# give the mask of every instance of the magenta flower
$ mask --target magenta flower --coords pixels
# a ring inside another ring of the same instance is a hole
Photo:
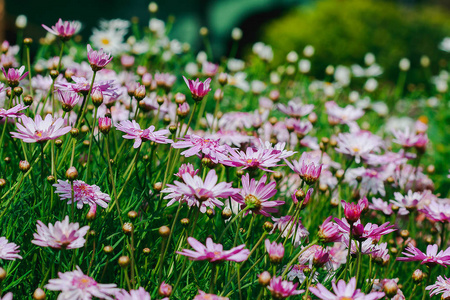
[[[270,259],[271,263],[278,264],[281,262],[284,256],[285,249],[282,243],[277,244],[275,240],[271,244],[269,239],[265,239],[265,247]]]
[[[165,136],[171,132],[166,129],[155,131],[155,126],[151,125],[149,128],[142,130],[139,124],[134,120],[130,121],[126,120],[116,125],[117,130],[127,133],[122,138],[129,139],[134,139],[135,141],[133,145],[134,148],[138,148],[143,141],[152,141],[156,143],[163,144],[172,143],[173,141]]]
[[[358,240],[362,240],[371,239],[375,241],[379,241],[382,235],[389,234],[397,229],[393,229],[394,225],[389,225],[389,221],[379,226],[377,224],[367,223],[365,226],[360,223],[360,219],[353,224],[352,234],[354,238]],[[340,231],[345,234],[350,235],[350,226],[345,218],[341,219],[336,218],[334,219],[339,227]]]
[[[309,290],[316,296],[320,299],[325,300],[340,300],[344,299],[355,300],[375,300],[380,299],[385,296],[384,292],[374,292],[366,295],[362,293],[360,289],[356,289],[356,280],[355,277],[352,277],[347,285],[344,280],[339,280],[337,284],[333,281],[332,283],[332,287],[334,294],[327,290],[322,284],[318,283],[316,288],[314,287],[310,287]]]
[[[195,155],[202,156],[202,153],[206,157],[211,159],[212,162],[217,163],[227,159],[228,150],[226,146],[220,144],[220,139],[211,139],[203,138],[197,135],[188,135],[183,138],[179,138],[183,140],[172,144],[172,148],[190,148],[180,153],[184,156],[189,157]]]
[[[62,109],[66,112],[70,112],[74,107],[80,100],[80,96],[76,93],[69,91],[64,91],[58,90],[59,101],[62,103]]]
[[[182,164],[179,169],[178,172],[179,173],[173,174],[176,176],[182,180],[183,174],[187,173],[190,174],[191,177],[194,177],[199,171],[199,169],[195,169],[193,165],[189,163],[185,164]]]
[[[270,214],[268,213],[275,213],[279,211],[273,207],[279,206],[284,204],[285,202],[280,200],[268,201],[271,198],[277,193],[276,182],[272,181],[266,185],[267,178],[266,174],[258,181],[252,178],[251,181],[249,174],[245,174],[247,175],[242,176],[242,187],[241,192],[232,196],[235,201],[241,204],[242,208],[248,207],[248,211],[246,213],[250,211],[257,214],[261,214],[269,218]]]
[[[0,259],[5,260],[9,260],[22,259],[22,258],[18,253],[20,252],[19,247],[19,246],[14,243],[9,243],[7,239],[4,237],[0,237]]]
[[[403,196],[402,194],[398,192],[394,192],[394,194],[395,200],[390,200],[391,203],[399,207],[399,214],[404,215],[410,214],[409,213],[409,211],[416,209],[420,201],[421,201],[423,197],[422,193],[414,192],[410,189],[407,194]]]
[[[0,118],[15,118],[23,116],[23,113],[20,113],[20,111],[24,110],[29,107],[21,104],[19,104],[7,110],[2,108],[0,108]]]
[[[103,133],[104,134],[108,134],[111,128],[112,124],[112,120],[108,117],[100,117],[98,120],[98,125],[99,131]]]
[[[432,201],[428,204],[423,207],[423,209],[420,209],[420,212],[424,213],[426,217],[432,221],[437,222],[450,222],[450,204],[448,204],[434,200],[435,201]]]
[[[219,207],[223,207],[223,202],[217,199],[220,198],[227,198],[236,194],[239,190],[232,187],[232,183],[221,182],[217,183],[218,177],[214,169],[211,169],[208,173],[204,181],[197,175],[192,176],[190,173],[183,173],[182,178],[183,182],[174,181],[174,184],[167,184],[167,188],[162,191],[162,193],[170,193],[163,199],[171,199],[167,205],[170,206],[176,201],[187,202],[189,206],[198,206],[202,212],[206,212],[206,207],[215,208],[215,206]]]
[[[377,262],[382,262],[380,263],[384,264],[388,262],[390,258],[389,251],[387,248],[387,244],[386,242],[375,246],[376,251],[371,254],[372,258]]]
[[[321,173],[322,167],[323,165],[319,163],[320,157],[317,157],[307,152],[303,152],[299,161],[294,160],[290,164],[286,159],[286,162],[290,168],[300,176],[306,183],[310,185],[317,181]]]
[[[5,76],[9,86],[13,88],[19,85],[19,82],[24,79],[28,75],[28,71],[24,73],[23,73],[25,69],[25,66],[21,66],[18,70],[14,68],[9,68],[7,72],[5,70],[3,66],[2,69],[4,76]]]
[[[228,300],[230,299],[226,297],[222,297],[214,294],[209,294],[204,292],[200,290],[199,289],[199,294],[194,297],[193,300]]]
[[[91,46],[88,43],[87,48],[87,57],[93,71],[95,72],[100,70],[104,68],[107,64],[111,62],[113,58],[110,53],[105,53],[102,48],[98,51],[93,50]]]
[[[272,172],[268,168],[279,166],[276,164],[281,160],[279,152],[274,152],[268,149],[255,149],[248,147],[245,152],[243,151],[237,151],[230,147],[228,147],[230,156],[228,160],[221,161],[223,162],[221,163],[227,166],[239,167],[243,167],[243,169],[256,169],[258,168],[268,172]]]
[[[367,203],[361,199],[360,199],[357,204],[353,203],[348,203],[341,199],[341,203],[344,209],[344,213],[345,217],[350,224],[352,224],[359,220],[362,213],[364,211],[369,208],[368,207],[368,201]]]
[[[64,80],[62,80],[55,82],[55,87],[62,90],[67,91],[71,91],[76,93],[80,93],[83,95],[87,95],[90,89],[91,81],[83,77],[71,76],[74,83],[70,83]],[[120,95],[117,92],[117,88],[114,80],[108,80],[104,81],[96,81],[93,86],[93,90],[98,88],[104,96],[106,95],[112,98],[116,98]]]
[[[73,181],[74,197],[74,201],[77,205],[77,209],[82,209],[83,205],[86,204],[92,207],[98,205],[104,208],[107,208],[108,203],[111,199],[109,195],[102,193],[97,185],[89,185],[84,182],[80,180]],[[72,203],[72,192],[71,185],[68,181],[64,181],[59,179],[57,183],[52,185],[56,188],[55,193],[60,194],[60,199],[63,200],[68,199],[67,205]]]
[[[186,256],[191,260],[206,260],[210,262],[230,261],[241,262],[247,260],[250,253],[249,249],[245,249],[245,244],[238,246],[226,251],[223,250],[223,245],[213,243],[211,238],[206,238],[206,246],[201,243],[193,237],[188,237],[187,241],[195,251],[186,249],[184,249],[180,252],[177,252],[178,254]]]
[[[278,109],[285,114],[293,118],[297,118],[298,119],[302,117],[307,115],[313,111],[314,107],[314,105],[310,104],[305,104],[301,103],[299,98],[295,98],[295,99],[290,100],[287,105],[279,104],[277,106]]]
[[[298,283],[293,283],[289,281],[284,281],[280,275],[279,277],[275,277],[271,278],[269,285],[267,287],[271,294],[273,298],[274,299],[278,300],[283,299],[285,299],[291,296],[298,295],[304,292],[304,290],[296,290]]]
[[[318,236],[321,241],[325,243],[332,242],[336,242],[341,240],[342,235],[337,224],[331,222],[332,216],[329,216],[323,223],[323,224],[319,226],[319,229]]]
[[[97,282],[92,278],[84,274],[77,265],[76,270],[63,273],[59,272],[58,274],[59,278],[54,279],[50,279],[45,288],[52,291],[62,291],[57,298],[64,299],[90,300],[94,297],[101,299],[112,300],[118,289],[115,284],[102,284]]]
[[[427,286],[425,290],[430,290],[430,297],[443,293],[441,296],[441,299],[448,299],[449,296],[450,298],[450,278],[439,276],[438,276],[436,281],[435,284]]]
[[[203,83],[198,79],[198,77],[196,81],[186,79],[183,75],[184,80],[189,88],[193,98],[195,102],[196,101],[201,101],[208,93],[211,90],[210,86],[211,78],[206,79]]]
[[[34,142],[42,143],[48,140],[53,140],[58,138],[66,134],[71,130],[71,126],[62,127],[64,124],[64,119],[60,118],[54,120],[50,114],[47,114],[43,121],[41,115],[36,115],[34,120],[26,116],[21,117],[22,124],[17,123],[17,132],[11,132],[11,135],[15,138],[23,139],[22,140],[27,143],[36,143]]]
[[[427,248],[426,253],[424,253],[417,248],[410,244],[405,250],[406,251],[401,253],[407,257],[400,257],[396,259],[399,261],[421,261],[421,264],[426,264],[430,266],[433,266],[438,264],[447,267],[447,265],[450,265],[450,248],[448,248],[444,251],[442,250],[438,252],[438,247],[436,244],[432,245],[428,245]]]
[[[337,152],[345,154],[354,157],[356,163],[361,163],[361,158],[365,159],[368,158],[370,153],[374,152],[379,151],[383,145],[383,141],[380,137],[373,134],[367,131],[361,131],[356,133],[340,133],[337,138],[338,146],[336,149]]]
[[[135,290],[131,290],[128,292],[125,290],[121,290],[117,292],[116,291],[115,298],[117,300],[151,300],[150,293],[146,292],[144,288],[140,287],[139,289]]]
[[[158,86],[162,86],[163,87],[167,90],[170,90],[174,84],[176,80],[176,76],[169,73],[161,73],[157,72],[156,74],[155,72],[154,78]]]
[[[33,233],[34,239],[32,242],[34,244],[43,247],[50,247],[56,249],[74,249],[83,247],[86,240],[84,238],[89,229],[89,226],[85,226],[79,229],[79,223],[69,223],[69,218],[67,215],[62,222],[58,221],[53,225],[49,223],[48,227],[39,220],[37,222],[37,233]]]
[[[64,21],[60,18],[55,25],[54,25],[50,28],[42,23],[42,27],[49,32],[59,37],[64,41],[68,41],[73,35],[79,31],[81,25],[79,22],[75,21]]]

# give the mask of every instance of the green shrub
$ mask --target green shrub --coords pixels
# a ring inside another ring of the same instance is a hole
[[[425,7],[410,7],[400,6],[390,2],[370,0],[321,0],[309,5],[304,6],[272,22],[265,27],[262,40],[272,45],[275,51],[281,54],[287,54],[290,50],[295,50],[300,53],[305,45],[311,44],[315,47],[316,53],[312,59],[313,65],[313,72],[317,75],[322,75],[327,65],[345,64],[349,65],[359,61],[362,65],[364,55],[368,52],[372,52],[377,56],[377,60],[385,69],[385,77],[396,81],[398,74],[398,62],[403,57],[410,58],[412,71],[409,80],[415,81],[420,80],[424,72],[420,68],[420,56],[425,55],[430,57],[433,66],[437,68],[439,59],[444,57],[444,53],[438,49],[438,45],[444,37],[450,35],[450,14],[441,8],[429,6]],[[286,56],[278,55],[279,62]]]

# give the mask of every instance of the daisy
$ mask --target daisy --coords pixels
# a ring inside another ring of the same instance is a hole
[[[112,61],[113,58],[110,53],[107,53],[103,52],[103,48],[102,48],[98,51],[93,50],[91,46],[88,43],[87,48],[87,57],[93,71],[95,72],[103,69],[108,64]]]
[[[281,238],[292,238],[292,242],[295,247],[298,247],[300,244],[302,239],[308,236],[309,234],[308,230],[302,224],[299,217],[296,221],[293,216],[287,215],[279,218],[272,217],[273,222],[274,220],[273,228],[270,234],[273,234],[277,229],[281,234]]]
[[[289,281],[282,280],[282,276],[278,276],[280,277],[275,277],[271,278],[269,285],[267,287],[271,294],[273,298],[277,300],[284,299],[289,298],[287,297],[298,295],[304,292],[304,290],[298,290],[296,289],[299,283],[295,283],[295,284]]]
[[[172,140],[167,138],[166,135],[171,133],[166,129],[155,131],[155,126],[151,125],[149,128],[142,130],[139,125],[135,120],[129,121],[130,120],[125,120],[116,125],[116,129],[123,132],[127,134],[122,137],[128,139],[134,139],[135,141],[133,145],[134,148],[139,148],[143,141],[152,141],[156,143],[163,144],[172,143]]]
[[[201,101],[211,90],[210,86],[211,78],[206,79],[204,82],[201,82],[200,79],[195,80],[186,79],[183,75],[183,78],[191,93],[192,97],[195,101]]]
[[[410,243],[403,253],[407,257],[398,257],[397,260],[402,261],[421,261],[421,264],[426,264],[432,266],[437,264],[441,265],[445,267],[450,264],[450,248],[448,248],[444,251],[442,250],[438,252],[438,247],[436,244],[427,246],[426,253],[424,253]]]
[[[366,159],[370,153],[379,151],[382,146],[383,146],[383,142],[381,138],[369,132],[365,131],[361,131],[356,133],[340,133],[337,138],[338,146],[336,149],[337,152],[352,156],[354,157],[356,163],[361,163],[361,158]]]
[[[128,292],[125,290],[121,290],[115,293],[116,300],[151,300],[150,293],[146,292],[144,288],[140,287],[139,289],[135,290],[131,290]]]
[[[9,260],[22,259],[22,258],[18,253],[20,252],[19,247],[14,243],[9,243],[7,239],[4,237],[0,237],[0,259],[5,260]]]
[[[7,110],[3,108],[0,108],[0,118],[15,118],[23,116],[23,113],[19,112],[29,107],[21,104],[19,104],[15,106]],[[1,87],[0,89],[1,91]]]
[[[222,297],[214,294],[209,294],[204,292],[200,290],[199,289],[199,294],[194,297],[193,300],[228,300],[230,299],[226,297]]]
[[[189,157],[195,155],[201,156],[204,155],[204,157],[210,158],[212,162],[217,163],[227,159],[228,148],[224,145],[220,145],[220,139],[215,139],[203,138],[197,135],[193,134],[191,135],[187,135],[178,142],[172,144],[172,148],[190,148],[180,153],[184,156]]]
[[[275,213],[279,211],[273,207],[282,205],[286,202],[278,200],[272,201],[267,201],[276,195],[277,191],[276,186],[276,182],[272,181],[266,185],[267,176],[265,175],[258,181],[252,178],[251,181],[249,174],[245,174],[247,175],[242,176],[242,187],[241,192],[232,196],[235,201],[241,204],[242,208],[246,208],[251,212],[269,217],[271,215],[268,213]]]
[[[74,195],[73,202],[77,203],[77,208],[82,210],[84,203],[92,207],[98,205],[104,208],[107,208],[108,203],[111,199],[109,195],[102,193],[97,185],[89,185],[84,182],[80,180],[74,180],[73,185]],[[71,185],[68,181],[64,181],[59,179],[57,183],[52,185],[56,188],[55,193],[60,194],[60,199],[63,200],[68,199],[67,205],[72,203],[72,190]]]
[[[407,194],[404,197],[401,193],[397,192],[394,192],[394,194],[395,200],[390,200],[391,203],[399,207],[400,208],[399,213],[399,214],[404,215],[409,214],[409,211],[416,209],[419,203],[423,198],[423,194],[409,190]]]
[[[281,243],[277,244],[275,240],[271,244],[269,239],[265,239],[265,247],[270,259],[271,263],[277,264],[281,262],[283,258],[285,250],[283,244]]]
[[[34,244],[43,247],[49,247],[57,249],[74,249],[83,247],[86,241],[84,238],[89,229],[89,226],[85,226],[79,229],[79,223],[69,223],[69,218],[67,215],[62,222],[58,221],[53,225],[48,223],[48,227],[39,220],[37,222],[37,233],[33,233],[34,239],[32,242]]]
[[[13,68],[9,68],[7,72],[6,72],[4,67],[2,67],[2,70],[8,84],[11,88],[18,86],[20,81],[24,79],[28,75],[28,71],[24,73],[23,73],[25,69],[25,66],[23,66],[18,69]]]
[[[70,40],[70,38],[80,30],[81,24],[80,22],[76,21],[65,21],[63,22],[61,18],[60,18],[57,23],[50,28],[42,23],[42,27],[52,34],[56,35],[56,36],[60,37],[61,40],[66,41]]]
[[[300,118],[307,115],[313,111],[314,107],[314,105],[310,104],[303,104],[299,98],[295,98],[295,99],[290,100],[287,105],[287,106],[282,104],[278,104],[277,108],[282,112],[287,115],[293,118]]]
[[[223,250],[222,244],[217,244],[213,243],[211,238],[206,238],[206,244],[204,245],[194,238],[192,237],[188,237],[187,241],[195,251],[186,249],[177,252],[178,254],[186,256],[192,260],[206,260],[210,262],[230,261],[241,262],[247,260],[250,253],[249,249],[245,249],[245,244],[238,246],[226,251]]]
[[[317,181],[321,173],[323,165],[319,163],[321,157],[314,156],[310,153],[306,152],[303,152],[299,161],[292,160],[292,164],[285,160],[289,167],[303,179],[306,183],[310,185]]]
[[[316,287],[310,287],[309,290],[316,296],[320,299],[325,300],[339,300],[343,299],[350,300],[375,300],[380,299],[385,296],[384,292],[374,292],[366,295],[362,293],[360,289],[356,289],[356,280],[354,276],[352,277],[347,285],[344,280],[340,280],[337,284],[333,281],[332,283],[332,287],[334,294],[325,288],[322,284],[318,283]]]
[[[435,222],[450,222],[450,204],[444,203],[435,200],[433,201],[432,201],[421,209],[419,211],[425,214],[428,219]]]
[[[19,132],[11,132],[11,135],[15,138],[23,139],[22,140],[27,143],[36,143],[34,142],[42,143],[48,140],[53,140],[58,138],[66,134],[71,130],[71,126],[61,127],[64,125],[64,121],[62,118],[54,119],[51,114],[47,114],[43,121],[41,115],[36,115],[34,120],[26,116],[21,117],[22,124],[16,122],[17,130]]]
[[[245,151],[237,151],[229,147],[229,154],[232,156],[227,160],[222,161],[222,165],[223,164],[227,166],[239,167],[243,167],[243,169],[255,169],[259,168],[265,171],[272,172],[267,168],[279,166],[277,164],[281,159],[279,153],[274,153],[270,150],[264,149],[256,149],[249,147]]]
[[[90,300],[94,297],[101,299],[112,300],[118,289],[115,284],[102,284],[97,282],[92,278],[84,274],[77,265],[76,270],[63,273],[59,272],[58,274],[59,278],[54,279],[50,279],[45,288],[52,291],[62,291],[58,297],[60,299]]]
[[[436,281],[435,284],[427,286],[425,290],[431,290],[430,295],[430,297],[443,293],[441,296],[441,299],[447,299],[450,295],[450,278],[439,276],[438,276]]]

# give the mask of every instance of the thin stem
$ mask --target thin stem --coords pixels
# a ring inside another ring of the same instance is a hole
[[[349,241],[348,247],[348,251],[346,264],[345,269],[345,277],[344,275],[345,281],[347,278],[348,271],[351,255],[352,239],[352,235],[353,223],[350,223]]]
[[[187,134],[188,130],[193,118],[194,113],[195,114],[198,104],[198,102],[195,102],[194,105],[194,107],[192,112],[190,116],[188,121],[187,126],[184,132],[183,137]]]
[[[88,182],[89,176],[90,157],[91,156],[92,142],[94,134],[94,130],[96,125],[97,117],[97,112],[98,108],[96,105],[94,112],[94,118],[93,123],[91,129],[91,133],[89,141],[89,147],[87,160],[86,171],[86,182]]]

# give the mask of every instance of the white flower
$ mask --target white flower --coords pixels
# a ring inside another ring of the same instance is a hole
[[[236,28],[233,28],[231,35],[232,39],[236,41],[240,40],[242,38],[243,34],[242,30],[240,28],[234,27]]]
[[[399,63],[399,67],[401,71],[408,71],[410,68],[410,63],[409,59],[405,58],[402,58]]]
[[[366,54],[364,58],[364,61],[367,66],[369,66],[375,63],[376,59],[374,54],[369,52],[369,53]]]
[[[378,82],[377,80],[373,78],[369,78],[366,82],[364,86],[364,89],[369,92],[372,92],[376,90],[378,86]]]
[[[164,36],[165,30],[165,25],[164,21],[160,20],[156,18],[151,18],[149,24],[149,28],[157,37],[161,37]]]
[[[305,59],[301,59],[299,62],[299,68],[300,72],[305,74],[309,72],[311,68],[311,62],[309,60]]]
[[[304,48],[303,53],[303,55],[306,57],[312,57],[314,55],[315,51],[314,47],[312,45],[308,45]]]
[[[245,65],[245,63],[243,60],[231,58],[231,59],[228,60],[227,67],[231,72],[238,72],[244,69]]]
[[[297,62],[298,58],[298,56],[297,52],[293,51],[291,51],[287,54],[286,58],[287,62],[292,63],[293,63]]]
[[[344,87],[349,85],[351,80],[351,73],[349,68],[339,65],[341,66],[337,66],[334,73],[334,77],[336,81]]]
[[[17,28],[23,29],[24,28],[27,26],[27,17],[24,15],[20,15],[18,16],[17,16],[15,24]]]
[[[447,37],[443,39],[439,46],[439,49],[446,52],[450,52],[450,37]]]
[[[102,48],[105,52],[109,52],[114,55],[128,50],[129,46],[128,44],[123,43],[124,37],[126,33],[122,31],[108,30],[103,30],[93,29],[93,35],[89,38],[95,48],[99,49]]]

